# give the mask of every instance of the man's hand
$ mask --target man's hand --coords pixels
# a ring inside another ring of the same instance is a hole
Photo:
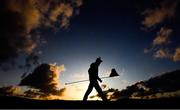
[[[99,81],[102,82],[101,78]]]
[[[103,81],[98,77],[98,79],[101,83]]]

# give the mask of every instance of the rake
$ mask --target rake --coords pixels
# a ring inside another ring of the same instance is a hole
[[[116,71],[113,67],[113,69],[111,71],[110,75],[106,77],[101,77],[101,79],[110,78],[120,76]],[[90,80],[82,80],[78,81],[66,83],[64,84],[67,85],[77,83],[89,81]]]

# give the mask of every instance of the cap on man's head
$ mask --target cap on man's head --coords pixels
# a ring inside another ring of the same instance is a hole
[[[100,62],[99,63],[103,62],[101,59],[101,57],[98,57],[96,60],[96,62]]]

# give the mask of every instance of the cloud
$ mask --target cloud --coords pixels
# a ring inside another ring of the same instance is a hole
[[[20,96],[22,97],[35,99],[42,100],[49,100],[60,99],[64,99],[67,91],[67,88],[61,86],[59,80],[60,73],[65,70],[65,69],[64,65],[48,64],[42,64],[36,67],[32,73],[27,75],[24,75],[20,78],[22,78],[19,84],[19,86],[9,86],[0,88],[0,95],[11,96]],[[23,87],[21,86],[26,86],[26,88],[20,89]]]
[[[18,87],[23,89],[21,90],[23,90],[21,94],[12,96],[19,96],[26,98],[36,99],[41,100],[63,100],[82,100],[82,98],[87,86],[86,84],[80,84],[80,86],[69,86],[65,87],[61,84],[60,83],[60,76],[61,72],[65,70],[65,69],[64,65],[48,64],[41,64],[37,66],[32,73],[26,74],[28,73],[24,73],[21,77],[21,79]],[[3,94],[1,95],[7,95],[7,93]],[[13,95],[12,94],[8,94],[11,96]],[[25,88],[22,87],[26,86],[25,87]],[[72,93],[73,91],[73,95]]]
[[[152,95],[147,95],[140,98],[144,99],[153,99],[166,98],[175,98],[180,97],[180,90],[176,90],[178,91],[168,92],[156,93]]]
[[[117,89],[111,88],[103,91],[103,92],[110,101],[116,101],[120,99],[126,98],[135,99],[146,99],[159,98],[163,98],[178,97],[180,96],[179,79],[179,74],[180,70],[175,70],[177,71],[166,72],[160,75],[156,76],[144,81],[140,81],[133,84],[131,86],[127,86],[126,89],[122,89],[121,91]],[[101,97],[97,94],[89,97],[92,99],[97,98],[99,98]]]
[[[20,94],[21,94],[21,88],[17,86],[9,86],[5,87],[1,87],[0,90],[0,95],[12,96],[16,96]]]
[[[120,99],[126,98],[135,99],[145,99],[162,98],[167,98],[178,97],[180,96],[179,79],[179,74],[180,70],[175,70],[177,71],[166,72],[160,75],[153,77],[148,80],[136,82],[137,83],[130,85],[132,86],[127,86],[126,89],[124,89],[120,91],[117,89],[111,88],[104,91],[103,91],[105,95],[106,95],[109,100],[114,101],[114,100],[116,101]],[[99,98],[101,97],[97,94],[89,97],[92,99],[97,98]]]
[[[142,23],[145,27],[150,28],[157,25],[158,24],[163,22],[164,20],[173,18],[175,15],[177,5],[177,1],[165,0],[162,3],[161,1],[160,7],[155,8],[151,9],[146,9],[143,13],[144,16],[145,14],[145,18],[142,22]]]
[[[140,99],[146,99],[157,98],[178,97],[180,95],[179,92],[180,88],[179,83],[179,78],[178,80],[180,70],[175,70],[177,71],[166,72],[157,76],[150,78],[149,80],[136,82],[136,83],[130,86],[129,86],[125,89],[121,90],[119,94],[120,98],[125,97],[125,98]]]
[[[152,28],[152,30],[151,31],[157,30],[156,28],[161,27],[160,28],[153,40],[152,43],[149,48],[145,48],[144,51],[144,53],[152,53],[153,57],[163,59],[161,58],[166,58],[176,62],[179,61],[178,58],[179,54],[178,56],[177,44],[173,44],[173,40],[172,42],[171,39],[173,32],[173,28],[168,28],[171,26],[164,24],[173,21],[174,23],[174,19],[176,16],[177,7],[180,2],[176,0],[172,1],[173,0],[166,0],[158,2],[157,3],[157,7],[153,8],[146,9],[143,13],[143,14],[145,17],[142,23],[145,28],[149,30],[149,28]],[[163,26],[159,25],[163,23],[164,23]],[[154,27],[156,26],[158,27],[154,28],[151,27]],[[173,24],[171,23],[170,23],[168,24]],[[176,51],[175,52],[175,53],[172,52]]]
[[[37,53],[31,53],[26,59],[26,64],[24,65],[28,68],[32,66],[30,65],[39,65],[40,63],[40,57],[38,56],[41,56]]]
[[[30,55],[43,43],[40,30],[41,28],[41,30],[45,28],[50,29],[57,29],[69,26],[70,18],[77,13],[74,13],[79,10],[79,6],[83,5],[81,0],[71,0],[73,1],[67,0],[1,0],[0,3],[0,11],[1,15],[0,26],[0,31],[1,35],[0,40],[0,63],[1,65],[5,63],[13,61],[18,57],[21,55]]]
[[[30,98],[39,99],[40,95],[41,96],[45,94],[42,94],[38,91],[34,89],[30,89],[26,91],[25,91],[23,95],[25,96],[23,97]]]
[[[175,62],[180,61],[180,47],[178,47],[178,49],[177,47],[173,56],[173,59]]]
[[[45,100],[53,100],[57,99],[55,100],[59,99],[63,99],[64,95],[65,91],[66,93],[66,88],[62,88],[62,89],[56,91],[56,94],[52,94],[48,93],[49,94],[40,91],[37,89],[30,89],[24,92],[23,95],[23,96],[27,98],[37,99],[40,100],[38,99]]]
[[[161,50],[157,50],[154,54],[154,58],[169,58],[170,56],[166,50],[160,49]]]
[[[103,89],[107,88],[107,85],[105,84],[101,84],[101,88]]]
[[[157,45],[161,45],[169,43],[169,38],[173,31],[172,29],[162,27],[158,33],[157,34],[157,35],[153,41],[153,45],[156,46]]]
[[[42,64],[40,65],[36,68],[35,69],[32,73],[28,75],[21,80],[19,85],[24,86],[29,86],[33,88],[39,89],[40,91],[41,92],[49,94],[55,94],[55,95],[59,94],[60,91],[59,90],[60,85],[59,80],[59,74],[63,71],[65,70],[64,65],[58,65],[60,66],[49,64]]]
[[[121,95],[119,90],[117,89],[111,88],[107,90],[104,90],[103,92],[106,96],[108,100],[113,101],[115,101],[119,99]],[[95,99],[100,98],[99,94],[97,94],[95,95],[90,96],[91,99],[97,98]]]
[[[171,46],[172,42],[173,43],[170,39],[171,36],[173,32],[173,30],[169,28],[162,27],[158,33],[157,31],[157,36],[155,37],[153,41],[152,46],[150,49],[144,49],[144,53],[148,53],[152,52],[153,53],[153,57],[157,59],[157,58],[161,59],[166,58],[171,60],[175,62],[176,62],[180,61],[179,54],[179,47],[174,46],[176,47]]]
[[[61,27],[64,27],[68,25],[69,23],[69,19],[73,14],[73,7],[72,9],[71,5],[62,3],[63,4],[58,4],[52,8],[51,13],[50,11],[49,17],[50,21],[54,23],[55,22],[56,22],[60,14],[62,17],[63,15],[62,20],[60,24]]]

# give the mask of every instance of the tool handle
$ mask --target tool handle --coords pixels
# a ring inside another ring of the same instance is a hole
[[[82,81],[78,81],[67,83],[64,84],[67,85],[77,83],[89,81],[90,80],[80,80]],[[109,78],[111,77],[101,77],[101,79]]]
[[[67,85],[76,83],[88,81],[90,80],[80,80],[82,81],[78,81],[67,83],[64,84]]]

